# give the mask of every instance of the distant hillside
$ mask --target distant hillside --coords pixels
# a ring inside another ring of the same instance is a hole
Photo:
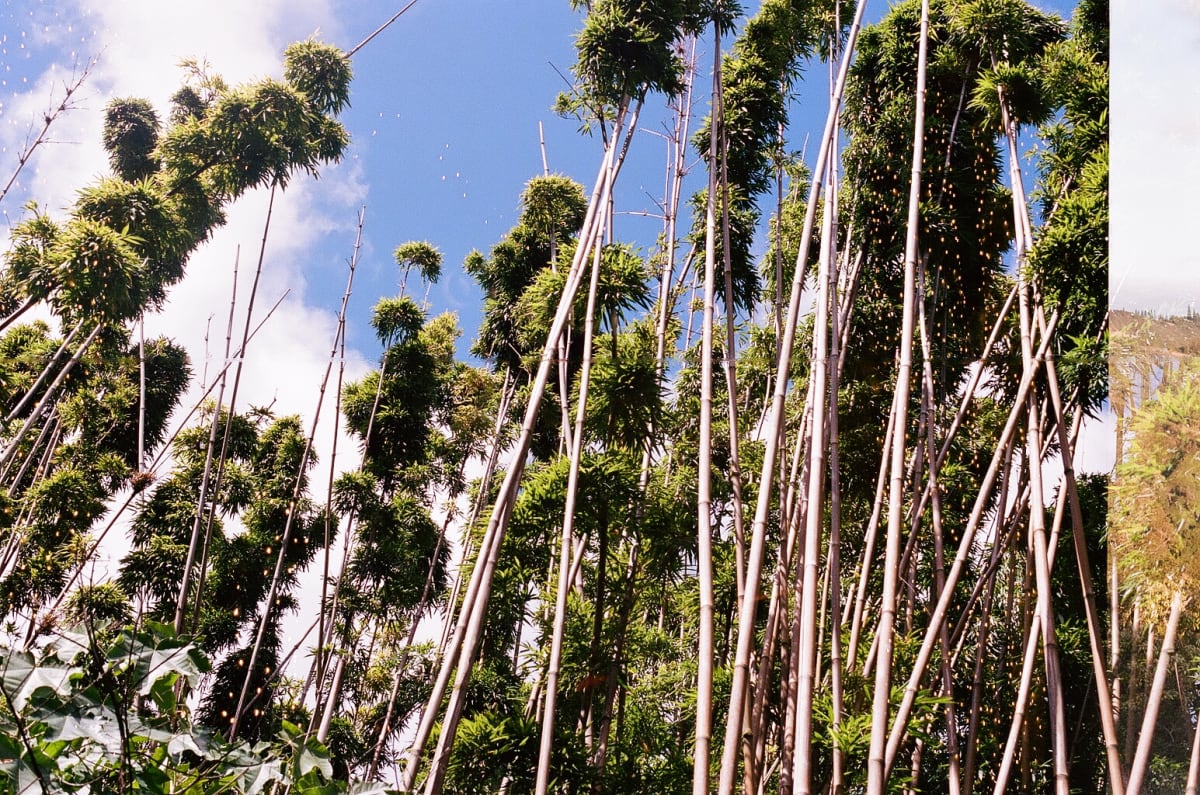
[[[1152,396],[1156,390],[1184,365],[1200,359],[1200,316],[1156,317],[1146,313],[1112,310],[1109,314],[1110,345],[1109,350],[1109,383],[1110,405],[1118,417],[1118,451],[1123,439],[1122,419]]]
[[[1165,317],[1158,317],[1144,313],[1137,313],[1124,310],[1113,310],[1108,314],[1111,339],[1136,340],[1139,347],[1144,346],[1144,352],[1156,351],[1183,357],[1200,355],[1200,315]]]

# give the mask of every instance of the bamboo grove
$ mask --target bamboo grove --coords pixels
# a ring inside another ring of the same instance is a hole
[[[283,79],[233,86],[195,64],[164,119],[142,99],[112,100],[103,132],[113,172],[82,189],[62,220],[31,204],[3,258],[1,313],[0,600],[7,622],[1,766],[7,791],[562,793],[1087,792],[1194,791],[1198,762],[1193,627],[1185,609],[1196,577],[1171,533],[1194,533],[1195,514],[1149,514],[1155,436],[1186,425],[1197,382],[1184,367],[1154,420],[1127,421],[1141,458],[1118,472],[1113,517],[1108,515],[1109,474],[1075,470],[1081,428],[1107,405],[1108,6],[1083,0],[1067,22],[1019,0],[908,0],[885,10],[827,0],[766,0],[755,10],[722,0],[594,0],[583,7],[573,85],[556,106],[593,133],[600,161],[590,187],[547,169],[525,185],[515,226],[462,264],[486,297],[469,364],[455,359],[458,319],[413,298],[444,269],[436,241],[398,245],[399,294],[374,304],[377,367],[359,381],[344,378],[346,324],[361,240],[353,248],[327,369],[307,419],[238,403],[242,355],[272,311],[257,294],[232,296],[224,320],[224,369],[204,374],[195,406],[181,400],[195,376],[185,351],[169,339],[141,340],[138,319],[157,308],[237,196],[254,187],[283,192],[291,178],[339,159],[348,140],[336,117],[350,97],[350,55],[310,40],[287,49]],[[619,177],[647,117],[668,119],[660,238],[649,248],[621,238]],[[358,444],[349,472],[317,460],[320,422],[338,425]],[[794,152],[788,115],[799,101],[829,108],[821,138]],[[127,533],[124,556],[107,580],[88,576],[97,548],[110,533]],[[108,746],[52,716],[70,713],[122,729]],[[303,597],[318,605],[298,646],[283,641]],[[801,71],[827,82],[827,95],[796,95]],[[1112,404],[1123,418],[1138,401],[1123,395]],[[23,320],[38,305],[58,322]]]

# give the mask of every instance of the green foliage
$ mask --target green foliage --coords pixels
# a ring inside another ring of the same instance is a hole
[[[1172,595],[1178,589],[1190,600],[1200,593],[1200,558],[1196,554],[1200,529],[1200,495],[1196,492],[1200,477],[1200,371],[1194,361],[1158,388],[1156,396],[1137,410],[1129,421],[1130,443],[1115,473],[1110,537],[1122,582],[1135,592],[1145,620],[1164,622]]]
[[[5,254],[5,280],[35,301],[48,300],[57,315],[69,322],[79,318],[119,324],[163,304],[166,289],[181,279],[187,256],[223,221],[222,206],[252,187],[269,184],[285,185],[291,173],[299,169],[315,175],[319,164],[337,161],[348,142],[345,130],[331,117],[347,103],[350,69],[345,56],[334,48],[311,41],[291,46],[285,57],[286,82],[267,79],[235,89],[191,63],[193,83],[177,93],[169,127],[161,130],[157,114],[146,100],[127,98],[112,101],[106,113],[103,139],[115,174],[82,191],[66,222],[57,225],[31,205],[33,216],[17,224],[13,231],[14,248]]]
[[[396,263],[406,275],[410,268],[416,268],[424,281],[431,283],[436,283],[441,273],[442,256],[437,248],[426,242],[411,241],[398,246],[395,250],[393,255]]]
[[[33,407],[44,395],[47,384],[30,394],[43,369],[48,367],[51,378],[61,371],[62,361],[54,362],[51,358],[62,341],[51,334],[50,328],[43,320],[32,323],[16,326],[0,337],[0,403],[6,416],[11,414],[14,418],[27,419]],[[18,405],[29,394],[31,398],[23,411],[17,412]]]
[[[612,446],[639,451],[655,445],[655,431],[661,426],[664,409],[665,391],[656,371],[656,339],[655,332],[648,319],[637,323],[628,332],[597,340],[585,419],[586,427],[594,437]],[[578,383],[573,390],[573,403],[578,399]]]
[[[358,542],[345,570],[347,610],[365,611],[386,621],[398,622],[417,608],[424,590],[426,573],[433,569],[432,594],[441,594],[446,584],[449,551],[447,545],[439,543],[439,529],[423,506],[409,495],[397,494],[389,503],[360,514]]]
[[[522,211],[521,224],[540,231],[548,241],[565,241],[579,228],[585,215],[587,203],[579,184],[567,177],[555,174],[533,179],[528,182],[521,198]]]
[[[90,375],[90,390],[80,390],[63,398],[58,408],[65,432],[80,435],[63,453],[77,459],[85,452],[109,451],[118,455],[131,472],[139,470],[143,462],[138,461],[138,430],[141,423],[146,450],[155,450],[165,439],[170,415],[186,388],[192,372],[187,354],[182,347],[164,337],[146,341],[144,351],[146,393],[144,407],[139,406],[139,345],[133,344],[119,357],[112,357],[111,369],[107,368]]]
[[[136,98],[118,98],[110,101],[105,112],[103,142],[113,170],[121,179],[132,182],[148,177],[158,168],[153,156],[158,138],[160,123],[156,112],[147,100]]]
[[[343,411],[349,428],[364,440],[364,466],[378,481],[385,496],[403,488],[420,493],[426,466],[434,464],[433,438],[437,433],[432,421],[442,418],[454,366],[453,341],[458,335],[456,317],[447,315],[425,322],[425,315],[409,298],[382,299],[376,307],[373,324],[381,341],[387,346],[381,370],[371,372],[360,381],[348,384],[343,392]]]
[[[498,716],[489,712],[479,712],[461,721],[450,758],[445,793],[476,793],[485,788],[490,790],[500,786],[501,782],[507,780],[519,791],[528,791],[533,783],[532,771],[536,768],[537,726],[533,720],[512,715]]]
[[[997,139],[981,110],[965,100],[983,76],[980,70],[989,57],[978,50],[979,41],[951,35],[965,10],[949,2],[931,3],[929,59],[925,105],[925,134],[919,238],[926,276],[925,298],[937,391],[953,387],[963,369],[981,350],[989,319],[987,309],[1003,267],[1001,257],[1011,244],[1011,196],[1003,183]],[[907,229],[906,204],[912,154],[913,117],[920,3],[911,2],[899,5],[878,25],[863,31],[849,80],[843,123],[853,139],[845,154],[852,201],[846,213],[855,233],[851,245],[862,248],[865,256],[847,368],[847,378],[855,379],[892,368],[895,340],[875,332],[899,327],[904,243]]]
[[[584,219],[586,203],[581,186],[561,176],[537,177],[528,183],[521,199],[522,212],[517,224],[492,249],[487,259],[476,251],[467,257],[463,267],[482,287],[485,293],[484,316],[472,352],[501,366],[507,366],[515,371],[523,368],[529,336],[524,329],[516,305],[542,272],[551,269],[559,251],[578,230]]]
[[[285,81],[303,94],[318,111],[324,114],[336,115],[349,105],[349,88],[352,72],[348,56],[335,47],[310,39],[289,45],[284,52],[284,73]]]
[[[682,91],[684,63],[672,45],[682,35],[699,33],[705,22],[703,4],[688,0],[671,0],[667,2],[649,2],[645,0],[600,0],[589,6],[583,28],[576,36],[576,46],[579,56],[574,72],[600,105],[619,106],[633,99],[642,99],[649,91],[674,95]]]
[[[729,241],[728,266],[731,276],[733,303],[737,309],[750,313],[759,297],[760,281],[751,254],[758,214],[745,197],[740,195],[736,187],[727,194],[729,205]],[[705,250],[707,190],[700,190],[690,200],[693,222],[689,240],[699,252]],[[726,267],[722,207],[719,199],[716,209],[716,239],[714,243],[715,254],[716,290],[720,303],[725,304],[724,274]],[[698,255],[694,265],[703,278],[704,258]]]
[[[106,644],[81,631],[65,632],[39,643],[33,651],[3,649],[4,668],[0,686],[6,707],[0,710],[0,778],[11,791],[42,793],[133,792],[266,793],[281,785],[308,795],[344,790],[332,783],[327,750],[296,727],[285,723],[277,739],[252,746],[229,742],[192,722],[186,706],[175,699],[178,686],[195,687],[210,666],[196,647],[164,625],[148,622],[140,629],[122,629]]]
[[[424,312],[408,297],[382,298],[374,308],[371,322],[379,339],[387,346],[405,342],[416,336],[425,320]]]

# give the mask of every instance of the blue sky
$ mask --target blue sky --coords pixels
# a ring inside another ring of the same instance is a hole
[[[286,290],[291,292],[248,353],[242,393],[249,403],[310,415],[329,355],[359,208],[366,205],[366,224],[348,325],[346,378],[359,377],[380,354],[367,321],[375,301],[399,289],[391,251],[405,240],[429,240],[444,253],[443,279],[429,291],[431,312],[457,311],[465,333],[458,349],[465,355],[479,319],[481,293],[460,267],[471,249],[488,250],[514,224],[521,187],[542,170],[537,124],[543,126],[550,169],[589,184],[600,160],[600,141],[579,134],[576,121],[559,118],[550,110],[575,59],[573,41],[583,16],[566,1],[420,0],[354,57],[351,105],[342,117],[353,138],[347,158],[316,181],[297,178],[276,202],[263,260],[262,286],[256,316]],[[25,199],[35,198],[53,214],[64,212],[77,190],[108,170],[99,140],[103,108],[112,96],[145,96],[162,109],[181,80],[180,59],[201,58],[233,84],[280,73],[281,52],[289,42],[312,36],[350,49],[403,4],[336,0],[210,0],[204,3],[152,0],[0,0],[0,173],[6,181],[31,126],[55,103],[78,66],[95,58],[91,73],[63,118],[0,207],[0,248]],[[261,191],[244,197],[229,211],[229,223],[194,258],[163,312],[147,321],[148,333],[170,335],[189,347],[197,373],[215,369],[223,345],[233,262],[240,257],[239,300],[244,302],[261,241],[268,197]],[[648,104],[618,188],[616,235],[649,253],[662,226],[651,214],[665,189],[664,100],[655,97]],[[797,88],[789,132],[794,151],[819,134],[827,112],[827,70],[818,64]],[[694,111],[696,123],[707,113],[712,45],[701,46]],[[698,167],[685,187],[685,197],[704,183]],[[868,20],[886,12],[885,3],[870,3]],[[1072,3],[1052,2],[1047,9],[1067,15]],[[352,466],[353,446],[345,446],[343,466]]]
[[[487,0],[421,0],[355,56],[351,106],[342,118],[354,139],[348,160],[319,183],[304,186],[308,200],[300,211],[307,233],[302,251],[288,251],[287,272],[301,276],[297,298],[315,309],[337,309],[358,205],[366,204],[365,243],[351,309],[349,344],[370,358],[376,351],[365,321],[376,298],[395,293],[398,278],[389,255],[396,244],[412,239],[429,240],[445,253],[444,279],[429,292],[432,309],[459,311],[466,334],[460,348],[464,353],[479,315],[480,293],[459,266],[471,249],[488,250],[514,222],[521,186],[542,169],[537,123],[543,125],[550,168],[587,184],[599,159],[599,141],[579,134],[575,121],[558,118],[550,109],[574,60],[573,38],[582,16],[566,2],[495,2]],[[97,78],[85,83],[79,114],[91,117],[79,134],[93,131],[108,93],[140,87],[130,70],[157,75],[152,92],[167,93],[179,74],[174,65],[183,57],[205,58],[232,83],[252,79],[277,68],[278,54],[289,41],[313,35],[349,49],[399,8],[400,3],[280,2],[207,4],[207,13],[188,3],[118,2],[107,4],[5,0],[0,12],[4,41],[0,41],[1,165],[12,163],[18,133],[48,95],[43,84],[52,65],[61,76],[73,58],[98,57]],[[618,213],[652,212],[663,191],[664,141],[653,134],[664,122],[662,101],[651,101],[620,185]],[[818,133],[825,117],[825,69],[819,66],[798,89],[790,132],[794,148]],[[654,219],[624,213],[618,217],[617,236],[650,248],[661,225]],[[700,53],[695,116],[706,114],[711,55]],[[45,200],[44,162],[24,176],[25,195]],[[45,147],[40,154],[45,161],[89,142],[74,141]],[[103,170],[103,162],[73,170],[75,188]],[[72,188],[54,183],[48,192],[64,206]],[[10,220],[19,216],[20,201],[11,195],[2,208]],[[882,3],[869,7],[868,16],[877,19],[886,9]],[[243,234],[239,244],[256,249],[256,236]],[[1069,3],[1048,3],[1048,9],[1067,14]],[[690,189],[699,187],[702,176],[696,171]]]

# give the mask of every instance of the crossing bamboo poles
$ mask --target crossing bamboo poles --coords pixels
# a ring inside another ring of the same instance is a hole
[[[605,225],[613,182],[636,124],[640,103],[631,110],[626,100],[617,116],[588,206],[573,260],[530,393],[520,434],[512,454],[512,462],[503,481],[482,540],[453,636],[405,761],[401,782],[404,790],[412,791],[417,776],[420,756],[429,738],[452,673],[457,673],[425,789],[429,795],[440,792],[449,751],[461,715],[463,690],[470,677],[472,663],[477,649],[500,548],[506,530],[551,367],[584,272],[583,264]]]
[[[764,427],[765,450],[758,497],[746,565],[746,594],[757,594],[760,584],[767,523],[780,446],[792,348],[795,340],[803,282],[804,268],[812,238],[816,207],[826,166],[834,148],[834,130],[849,67],[866,5],[865,0],[859,0],[849,34],[816,160],[792,287],[769,415]],[[719,781],[719,795],[732,795],[737,771],[746,696],[748,687],[751,650],[755,637],[755,599],[745,598],[739,611],[736,648]]]

